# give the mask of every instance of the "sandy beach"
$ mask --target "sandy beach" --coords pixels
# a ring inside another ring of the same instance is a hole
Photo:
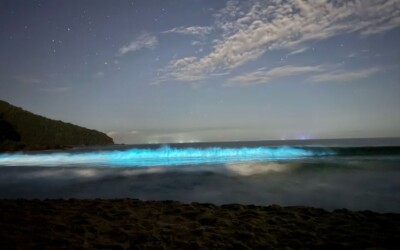
[[[273,249],[277,248],[308,249],[396,249],[400,240],[400,214],[389,213],[383,214],[367,211],[354,212],[345,209],[332,211],[309,207],[282,207],[277,205],[261,206],[231,204],[218,206],[211,204],[192,203],[186,204],[174,201],[143,201],[132,199],[104,200],[0,200],[0,241],[3,249],[60,249],[83,248],[110,249]]]

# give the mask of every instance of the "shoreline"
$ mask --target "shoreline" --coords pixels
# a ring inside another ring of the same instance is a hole
[[[94,199],[46,200],[2,199],[0,203],[0,241],[5,249],[12,248],[67,248],[154,249],[267,249],[288,247],[296,249],[301,248],[374,248],[395,249],[400,240],[400,214],[390,213],[378,213],[370,211],[352,211],[345,209],[330,211],[318,208],[297,206],[293,207],[282,207],[278,205],[262,206],[233,204],[219,205],[195,202],[187,204],[175,201],[143,201],[135,199]]]

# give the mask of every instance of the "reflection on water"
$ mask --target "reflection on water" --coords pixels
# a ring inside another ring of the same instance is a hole
[[[149,200],[161,200],[170,199],[185,202],[209,202],[218,204],[231,203],[266,205],[272,204],[314,206],[328,209],[345,208],[356,210],[363,210],[367,209],[383,212],[400,212],[400,159],[396,157],[337,157],[309,158],[273,161],[274,160],[250,162],[171,166],[167,168],[162,166],[134,168],[128,167],[111,168],[107,167],[27,167],[0,167],[0,198],[121,198],[128,197]]]
[[[279,172],[287,172],[288,170],[292,170],[296,168],[297,164],[293,163],[277,162],[249,162],[245,163],[229,163],[225,164],[225,168],[230,172],[237,174],[237,175],[248,176],[260,174],[265,174]]]

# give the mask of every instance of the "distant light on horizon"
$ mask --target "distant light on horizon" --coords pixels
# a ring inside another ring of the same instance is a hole
[[[309,140],[313,139],[309,136],[305,135],[302,135],[297,138],[295,139],[300,140]]]

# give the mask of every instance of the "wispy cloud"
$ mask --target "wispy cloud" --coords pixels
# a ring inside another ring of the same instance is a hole
[[[309,47],[302,47],[304,48],[297,49],[288,53],[288,57],[290,55],[294,55],[303,53],[307,51],[308,49],[309,51]]]
[[[115,131],[110,131],[106,133],[107,136],[111,137],[121,134],[119,132]]]
[[[103,73],[105,72],[99,71],[93,74],[93,76],[94,78],[99,79],[103,78],[105,74]]]
[[[357,55],[353,52],[354,53],[351,53],[346,57],[351,58],[352,58],[356,56]]]
[[[272,69],[262,68],[248,74],[237,76],[232,78],[228,80],[225,86],[247,86],[264,83],[267,83],[277,78],[288,76],[304,74],[309,73],[321,72],[325,70],[323,66],[292,66],[288,65],[290,66],[285,66],[273,68]]]
[[[199,41],[192,41],[191,44],[194,46],[199,45],[202,43]]]
[[[42,91],[54,93],[62,93],[66,92],[70,90],[70,88],[62,86],[55,86],[53,87],[49,87],[41,88]]]
[[[204,79],[204,77],[194,72],[193,74],[187,74],[186,69],[186,67],[197,60],[197,57],[193,56],[191,57],[186,57],[174,60],[169,63],[165,68],[161,70],[161,74],[158,78],[153,81],[153,84],[155,84],[172,79],[183,81],[187,81],[191,82],[198,81]],[[221,72],[223,71],[219,72],[210,72],[209,76],[220,76],[225,75],[229,73],[229,71]]]
[[[316,75],[311,77],[310,79],[315,82],[335,81],[336,82],[349,81],[356,80],[368,77],[382,70],[381,68],[377,67],[374,67],[366,69],[351,71],[344,71],[344,70],[328,72],[321,74]]]
[[[192,26],[188,27],[183,26],[179,27],[176,27],[172,29],[163,32],[161,32],[166,34],[169,33],[174,33],[188,35],[206,35],[210,33],[213,29],[213,27],[209,26]]]
[[[386,31],[400,26],[400,0],[357,0],[353,1],[341,0],[336,1],[324,0],[314,0],[304,1],[300,0],[288,1],[273,0],[269,1],[255,0],[257,1],[228,1],[227,5],[215,15],[216,20],[213,28],[221,31],[221,37],[215,41],[212,51],[201,57],[191,57],[191,62],[176,68],[173,61],[164,69],[161,80],[196,81],[214,76],[236,68],[258,58],[269,51],[280,49],[295,49],[303,46],[308,42],[326,39],[341,34],[356,33],[366,36]],[[297,50],[298,54],[305,51]]]
[[[271,69],[265,68],[261,68],[253,72],[228,79],[224,86],[234,87],[235,86],[243,87],[268,83],[274,80],[284,77],[298,75],[315,74],[307,78],[313,82],[321,82],[332,81],[337,82],[350,81],[365,78],[379,72],[382,68],[375,67],[359,70],[348,70],[338,69],[338,65],[328,65],[306,66],[296,66],[288,65],[286,66],[276,67]]]
[[[150,49],[154,48],[158,45],[158,41],[157,37],[153,35],[148,33],[143,33],[145,34],[140,35],[137,39],[126,45],[120,48],[119,51],[120,55],[122,55],[126,54],[130,52],[134,52],[145,48]]]
[[[15,78],[14,79],[21,83],[26,84],[32,84],[37,91],[49,92],[54,93],[62,93],[66,92],[70,90],[70,87],[59,85],[52,84],[53,82],[50,85],[47,80],[40,79],[34,76],[30,75],[17,75],[13,77]]]
[[[14,79],[18,81],[19,82],[27,84],[38,84],[42,82],[41,80],[33,76],[29,75],[17,75],[13,77],[15,78]]]

